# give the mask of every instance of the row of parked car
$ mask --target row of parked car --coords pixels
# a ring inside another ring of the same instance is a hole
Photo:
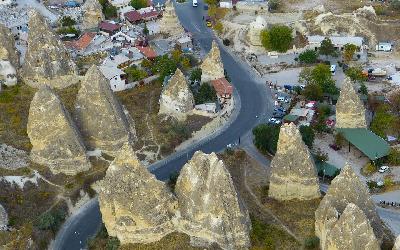
[[[268,120],[268,124],[276,125],[280,125],[282,122],[283,117],[287,114],[287,110],[284,107],[280,106],[276,106],[278,107],[275,107],[271,118]],[[283,97],[280,99],[281,96],[279,96],[278,99],[278,101],[288,103],[289,101],[290,100],[286,97]]]

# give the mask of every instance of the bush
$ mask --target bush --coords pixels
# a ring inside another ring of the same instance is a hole
[[[137,10],[143,8],[147,7],[148,2],[146,1],[148,0],[131,0],[130,5]]]
[[[74,34],[75,36],[79,36],[80,32],[81,31],[72,26],[67,26],[69,27],[63,27],[58,29],[57,32],[59,34],[64,34],[62,35],[70,34]]]
[[[377,182],[375,181],[367,181],[367,185],[370,190],[377,188],[378,188]]]
[[[386,15],[386,9],[381,5],[377,5],[379,6],[374,6],[374,8],[376,15]]]
[[[389,176],[385,176],[384,179],[384,187],[386,188],[390,187],[394,185],[394,183],[391,177]]]
[[[223,38],[223,43],[225,46],[229,46],[231,42],[230,41],[229,39],[225,38],[224,40]]]
[[[302,125],[303,126],[300,126],[299,130],[302,136],[302,138],[304,142],[310,149],[312,148],[315,137],[315,134],[313,130],[310,126],[306,126]]]
[[[275,25],[269,29],[264,30],[260,33],[261,37],[262,44],[265,49],[270,51],[285,52],[290,49],[291,46],[293,41],[292,32],[291,28],[287,26],[283,25]]]
[[[254,141],[255,146],[261,151],[264,152],[268,152],[272,154],[275,154],[277,146],[277,144],[279,136],[280,126],[266,124],[262,124],[260,125],[259,125],[253,129]]]
[[[133,82],[141,80],[147,77],[147,73],[143,70],[139,69],[135,66],[131,66],[125,69],[125,74],[126,72],[127,76],[129,82]]]
[[[323,152],[319,149],[318,149],[314,155],[316,163],[317,162],[325,162],[329,160],[328,154]]]
[[[118,238],[114,237],[110,237],[107,242],[106,246],[106,250],[118,250],[120,245],[120,240],[119,242]]]
[[[199,82],[201,81],[202,72],[201,68],[196,68],[194,69],[193,69],[191,73],[190,78],[189,78],[192,83],[196,81]]]
[[[300,62],[310,64],[315,63],[317,60],[318,56],[316,52],[317,51],[311,50],[307,50],[303,52],[298,57]]]
[[[304,244],[306,249],[318,249],[320,240],[319,239],[317,236],[312,236],[314,237],[310,237],[306,238]]]
[[[63,16],[60,21],[62,26],[66,27],[67,26],[72,26],[76,24],[76,21],[72,18],[69,16]]]
[[[363,166],[363,167],[361,172],[365,175],[367,175],[367,176],[372,174],[376,172],[377,171],[377,167],[371,162],[370,162]]]
[[[341,147],[345,146],[346,140],[343,134],[344,133],[338,132],[340,133],[336,133],[335,138],[335,144],[340,147]]]
[[[389,152],[389,155],[387,156],[387,160],[389,164],[398,166],[399,164],[400,166],[400,151],[396,149],[392,148],[391,148]]]
[[[223,24],[219,21],[217,21],[214,26],[214,29],[218,34],[222,34],[223,30]]]

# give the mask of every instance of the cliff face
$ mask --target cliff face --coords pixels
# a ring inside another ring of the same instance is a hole
[[[206,82],[224,77],[224,69],[221,58],[219,49],[217,44],[214,40],[212,43],[212,47],[211,49],[203,61],[201,65],[202,73],[201,80],[202,82]]]
[[[121,149],[107,171],[105,178],[99,184],[99,199],[101,214],[109,235],[118,237],[122,244],[129,243],[147,243],[157,241],[168,234],[174,231],[173,225],[171,219],[175,212],[176,203],[175,198],[163,182],[159,181],[151,174],[147,170],[138,160],[132,148],[129,144],[125,144]]]
[[[31,11],[28,25],[29,27],[28,46],[22,70],[22,75],[25,83],[33,87],[37,88],[44,84],[54,88],[64,88],[78,82],[80,78],[77,74],[76,66],[71,59],[69,54],[62,42],[58,38],[58,37],[51,29],[45,18],[36,11]]]
[[[326,246],[327,239],[332,226],[333,215],[332,211],[336,211],[337,214],[342,214],[349,203],[352,203],[362,210],[365,215],[368,219],[374,231],[374,233],[378,240],[382,239],[383,233],[382,223],[378,215],[374,204],[369,194],[368,189],[365,184],[360,181],[358,176],[354,172],[352,168],[348,163],[342,170],[340,174],[332,181],[328,191],[324,197],[315,213],[315,226],[316,234],[320,239],[321,246]]]
[[[262,46],[261,39],[261,31],[267,28],[267,24],[265,20],[262,16],[257,16],[256,20],[249,25],[248,38],[251,45],[256,46]]]
[[[279,136],[277,151],[271,163],[271,172],[269,190],[269,196],[278,200],[289,200],[293,199],[306,200],[312,199],[320,197],[319,184],[315,164],[307,147],[303,141],[300,133],[296,126],[292,123],[282,125]]]
[[[182,119],[186,118],[187,113],[193,110],[194,104],[194,98],[192,93],[190,89],[182,72],[178,68],[175,73],[168,82],[168,85],[164,89],[161,94],[160,101],[160,107],[159,114],[166,114],[174,117],[178,119]]]
[[[249,247],[250,243],[249,235],[250,227],[250,222],[247,209],[243,205],[239,199],[230,175],[222,161],[218,160],[217,156],[213,153],[208,155],[198,151],[188,163],[182,169],[176,185],[176,193],[178,198],[180,215],[179,222],[179,227],[181,231],[191,236],[193,242],[197,242],[201,245],[208,243],[216,242],[223,249],[241,249]]]
[[[173,36],[180,35],[178,34],[182,34],[185,32],[176,14],[173,4],[170,0],[168,0],[165,4],[165,10],[163,11],[163,15],[160,21],[160,32],[166,34]]]
[[[366,250],[379,250],[380,248],[379,243],[375,236],[372,228],[367,218],[361,209],[354,204],[349,203],[339,218],[333,226],[329,231],[327,235],[326,241],[326,245],[321,247],[322,249],[337,250],[343,249]]]
[[[47,86],[42,86],[36,93],[31,103],[29,113],[27,128],[27,132],[32,145],[32,149],[30,155],[32,161],[49,167],[53,174],[63,173],[70,175],[74,175],[80,172],[90,169],[90,164],[86,155],[86,151],[80,135],[73,122],[68,112],[65,108],[56,94]]]
[[[115,155],[117,151],[121,148],[123,144],[136,140],[136,135],[133,120],[127,118],[123,108],[114,95],[107,80],[94,64],[87,72],[79,90],[75,104],[75,117],[79,128],[85,140],[86,145],[91,149],[98,148],[111,155]]]
[[[396,239],[393,249],[394,250],[400,250],[400,234]]]
[[[365,114],[365,110],[364,106],[357,93],[353,85],[354,84],[350,79],[346,77],[341,89],[340,94],[338,101],[336,105],[336,128],[366,128],[367,126]]]
[[[229,173],[214,153],[208,155],[201,152],[196,152],[192,159],[183,168],[176,184],[176,196],[166,188],[165,184],[159,181],[142,166],[136,157],[132,147],[126,144],[120,151],[107,171],[105,178],[99,182],[99,198],[100,208],[104,222],[110,235],[118,237],[121,243],[146,243],[160,240],[164,236],[174,231],[188,234],[191,238],[191,244],[198,246],[207,246],[215,242],[223,249],[247,249],[250,244],[249,234],[250,230],[250,221],[247,209],[243,205],[238,196]]]
[[[8,216],[6,211],[2,205],[0,203],[0,231],[2,231],[7,230],[8,222]]]
[[[82,7],[83,11],[83,16],[82,29],[86,30],[87,29],[93,29],[98,27],[99,22],[105,19],[105,18],[102,12],[102,7],[99,1],[97,0],[87,0]]]

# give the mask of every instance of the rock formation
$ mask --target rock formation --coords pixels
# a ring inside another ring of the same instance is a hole
[[[249,24],[248,38],[251,45],[256,46],[262,46],[261,39],[261,31],[267,28],[267,24],[265,20],[262,16],[257,16],[256,20],[253,22]]]
[[[5,84],[9,86],[17,84],[17,74],[16,70],[19,66],[19,57],[14,44],[14,37],[9,29],[1,24],[0,25],[0,80],[3,80]]]
[[[160,101],[160,107],[159,114],[166,114],[174,117],[178,119],[182,119],[186,118],[187,113],[193,110],[194,104],[194,98],[192,93],[181,70],[177,69],[174,75],[170,79],[161,94]]]
[[[165,10],[163,11],[163,15],[160,21],[160,32],[164,34],[168,34],[172,36],[178,35],[183,33],[185,32],[176,14],[173,4],[171,0],[167,0],[165,4]]]
[[[293,199],[306,200],[312,199],[320,197],[319,185],[316,168],[312,157],[307,147],[303,141],[300,133],[296,126],[292,123],[282,125],[277,146],[277,151],[271,163],[271,172],[269,190],[269,196],[278,200],[289,200]]]
[[[87,157],[85,148],[80,135],[73,122],[68,112],[57,95],[48,86],[44,85],[36,93],[30,105],[27,128],[27,132],[32,145],[32,149],[30,155],[32,161],[49,167],[53,174],[62,173],[72,175],[88,170],[91,167]]]
[[[340,95],[338,101],[336,105],[336,128],[366,128],[367,126],[366,121],[365,110],[364,106],[357,93],[350,78],[346,78],[341,88]]]
[[[365,215],[369,220],[374,231],[375,235],[378,239],[382,239],[383,235],[383,230],[382,223],[377,213],[375,205],[371,199],[368,189],[364,183],[362,183],[358,176],[354,172],[352,168],[349,164],[346,164],[339,175],[332,181],[328,191],[324,197],[315,213],[315,226],[316,234],[320,239],[321,247],[326,245],[329,232],[334,226],[338,214],[342,214],[349,203],[352,203],[362,210]]]
[[[107,80],[94,64],[86,74],[77,96],[75,112],[75,118],[88,148],[93,149],[97,148],[108,154],[113,155],[126,143],[135,140],[136,133],[132,119],[128,119],[121,105],[113,93]]]
[[[147,243],[157,241],[168,234],[175,231],[171,220],[175,213],[176,201],[174,197],[163,182],[157,180],[138,160],[132,148],[129,144],[125,144],[121,149],[107,171],[104,179],[98,184],[99,190],[99,202],[103,220],[109,234],[118,238],[122,244],[131,243]]]
[[[98,0],[87,0],[82,7],[83,11],[83,15],[82,28],[84,30],[97,28],[100,21],[104,20],[105,18],[102,12],[102,6]]]
[[[364,213],[359,207],[352,203],[349,203],[343,212],[333,226],[329,231],[327,235],[326,241],[326,245],[320,248],[330,250],[343,249],[366,250],[379,250],[380,248],[379,243],[375,236],[372,228],[367,218]]]
[[[7,230],[8,224],[8,216],[6,211],[2,205],[0,203],[0,231],[2,231]]]
[[[221,58],[219,49],[217,44],[214,40],[212,43],[212,47],[211,49],[203,61],[201,65],[202,73],[201,80],[202,82],[206,82],[224,77],[224,69]]]
[[[31,86],[37,88],[45,84],[53,88],[63,88],[76,83],[80,80],[77,74],[76,66],[70,57],[70,55],[63,44],[52,30],[47,22],[47,20],[36,11],[30,11],[29,27],[28,46],[22,70],[22,76],[26,84]]]
[[[223,249],[240,249],[247,248],[250,244],[249,236],[250,226],[249,216],[247,210],[241,202],[232,181],[230,174],[225,167],[223,162],[218,159],[215,153],[208,155],[201,152],[197,151],[192,158],[182,169],[175,188],[178,199],[180,215],[178,218],[178,227],[180,231],[185,233],[191,237],[191,242],[197,245],[205,245],[215,242]]]
[[[400,234],[396,239],[394,246],[393,245],[393,250],[400,250]]]

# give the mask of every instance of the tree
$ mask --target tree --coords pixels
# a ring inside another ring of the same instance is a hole
[[[148,0],[131,0],[130,5],[137,10],[143,8],[147,7],[148,2],[146,1]]]
[[[157,73],[160,75],[159,79],[161,80],[159,81],[164,81],[164,78],[169,75],[171,75],[175,72],[177,68],[177,64],[173,59],[168,57],[168,55],[162,55],[164,56],[159,56],[154,59],[154,64],[152,65],[152,69],[151,69],[153,73]]]
[[[327,56],[334,56],[336,55],[334,46],[331,40],[327,37],[321,42],[321,45],[319,49],[319,54]]]
[[[171,53],[171,55],[172,61],[173,59],[176,64],[177,64],[181,62],[182,52],[180,49],[174,49]]]
[[[350,43],[346,44],[345,43],[344,48],[343,55],[344,61],[348,62],[352,60],[354,55],[358,48],[356,45],[352,44],[348,44]]]
[[[365,84],[365,83],[362,82],[360,85],[360,87],[359,92],[364,95],[368,95],[368,89]]]
[[[269,1],[268,2],[268,7],[270,11],[274,11],[278,9],[280,2],[279,4],[279,0],[271,0]]]
[[[332,77],[329,66],[324,64],[319,64],[312,68],[305,68],[300,72],[299,77],[299,82],[304,83],[306,86],[313,83],[319,85],[324,93],[326,93],[334,95],[339,93],[339,92],[335,85],[335,81],[332,78]],[[316,89],[314,85],[312,89]]]
[[[196,68],[194,69],[193,69],[190,76],[190,81],[192,82],[196,82],[194,81],[200,82],[201,80],[202,71],[201,68]]]
[[[310,83],[306,85],[302,93],[308,100],[321,101],[323,98],[323,92],[322,87],[315,83]]]
[[[207,12],[209,17],[215,18],[217,13],[217,8],[215,4],[211,4],[209,7]]]
[[[214,30],[219,34],[222,34],[223,30],[223,24],[219,21],[218,20],[214,26]]]
[[[76,24],[76,21],[72,18],[69,16],[63,16],[60,21],[62,26],[66,27],[67,26],[72,26]]]
[[[146,23],[145,22],[143,30],[143,33],[146,37],[149,33],[149,30]]]
[[[265,49],[270,51],[285,52],[291,47],[293,40],[292,34],[292,30],[288,26],[282,25],[275,25],[268,30],[266,29],[262,31],[260,35],[262,44]]]
[[[306,126],[302,125],[303,126],[300,126],[299,130],[302,136],[302,138],[304,142],[310,149],[312,148],[315,137],[315,134],[313,130],[310,126]]]
[[[133,82],[141,80],[147,77],[147,73],[144,71],[134,66],[132,66],[125,69],[125,73],[127,74],[129,83],[130,82]]]
[[[393,110],[394,111],[398,113],[400,112],[400,91],[398,91],[393,94],[389,96],[389,100],[392,108]]]
[[[259,125],[253,129],[254,141],[255,146],[261,151],[264,152],[268,152],[272,154],[276,153],[278,138],[279,138],[280,126],[266,124],[263,124]]]
[[[346,76],[347,76],[353,81],[357,81],[362,82],[367,80],[367,78],[364,74],[363,76],[362,68],[360,67],[349,67],[345,72]]]
[[[187,57],[183,57],[183,59],[181,61],[181,67],[185,70],[189,69],[191,65],[190,63],[190,59]]]
[[[197,92],[194,93],[194,97],[195,101],[196,104],[200,104],[212,102],[215,102],[217,97],[215,89],[210,85],[206,83],[205,83],[201,85]]]
[[[388,133],[393,133],[398,134],[399,130],[398,125],[400,121],[399,117],[394,115],[390,113],[390,106],[386,104],[383,104],[378,107],[370,126],[371,131],[383,138],[385,138]]]
[[[307,50],[303,52],[298,57],[300,62],[310,64],[315,63],[317,60],[318,56],[316,52],[317,51],[311,50]]]
[[[107,6],[103,8],[103,13],[106,19],[110,19],[114,18],[118,16],[117,9],[116,7],[110,4],[107,5]]]

